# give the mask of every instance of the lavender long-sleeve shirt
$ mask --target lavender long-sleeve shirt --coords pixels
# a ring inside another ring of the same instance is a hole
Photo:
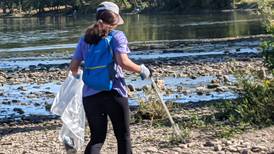
[[[115,54],[119,54],[130,53],[130,49],[128,47],[128,41],[125,35],[122,31],[118,31],[118,29],[113,36],[111,44],[112,49],[114,53]],[[126,97],[127,97],[127,90],[123,72],[121,67],[117,64],[115,65],[115,69],[117,72],[113,84],[113,89],[117,91],[121,96]],[[81,37],[77,45],[77,47],[73,55],[72,59],[81,61],[86,60],[86,56],[88,49],[90,45],[86,43],[82,37]],[[83,97],[89,96],[100,92],[102,91],[95,90],[91,88],[86,85],[84,85],[83,90]]]

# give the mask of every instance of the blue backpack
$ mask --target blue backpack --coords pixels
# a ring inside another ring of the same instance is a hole
[[[83,82],[89,87],[95,90],[101,90],[108,91],[112,89],[113,84],[113,80],[115,76],[116,72],[114,69],[114,54],[111,48],[110,43],[112,39],[114,32],[113,30],[107,37],[100,40],[98,44],[94,45],[90,45],[86,57],[84,64],[83,78]]]

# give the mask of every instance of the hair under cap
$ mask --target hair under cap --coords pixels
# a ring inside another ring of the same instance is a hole
[[[96,11],[99,12],[99,11],[108,10],[114,12],[117,16],[119,21],[118,21],[117,25],[121,25],[124,24],[124,20],[122,18],[119,13],[119,8],[115,3],[111,2],[109,2],[105,1],[105,2],[100,3],[98,6]]]

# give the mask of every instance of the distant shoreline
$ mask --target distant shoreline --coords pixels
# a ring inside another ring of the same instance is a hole
[[[142,14],[146,15],[147,14],[177,14],[193,14],[212,13],[217,13],[236,12],[255,12],[258,10],[256,9],[248,9],[236,8],[238,9],[233,9],[215,10],[205,9],[197,11],[184,11],[180,12],[172,11],[166,11],[148,10],[144,10],[143,12],[139,13],[134,13],[130,11],[126,10],[127,11],[122,11],[122,14],[127,15]],[[77,16],[81,15],[94,14],[94,12],[89,11],[85,13],[81,12],[77,12],[71,13],[73,11],[69,10],[57,10],[53,11],[50,11],[41,13],[37,13],[29,14],[25,12],[19,13],[18,13],[8,14],[10,13],[4,14],[0,12],[0,18],[19,18],[34,17],[38,17],[57,16]]]

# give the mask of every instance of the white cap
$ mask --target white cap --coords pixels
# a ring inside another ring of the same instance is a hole
[[[105,1],[105,2],[100,3],[96,11],[98,12],[99,11],[104,10],[108,10],[113,12],[118,15],[119,20],[117,25],[121,25],[125,22],[124,21],[120,15],[119,12],[119,8],[115,3],[111,2],[109,2]]]

